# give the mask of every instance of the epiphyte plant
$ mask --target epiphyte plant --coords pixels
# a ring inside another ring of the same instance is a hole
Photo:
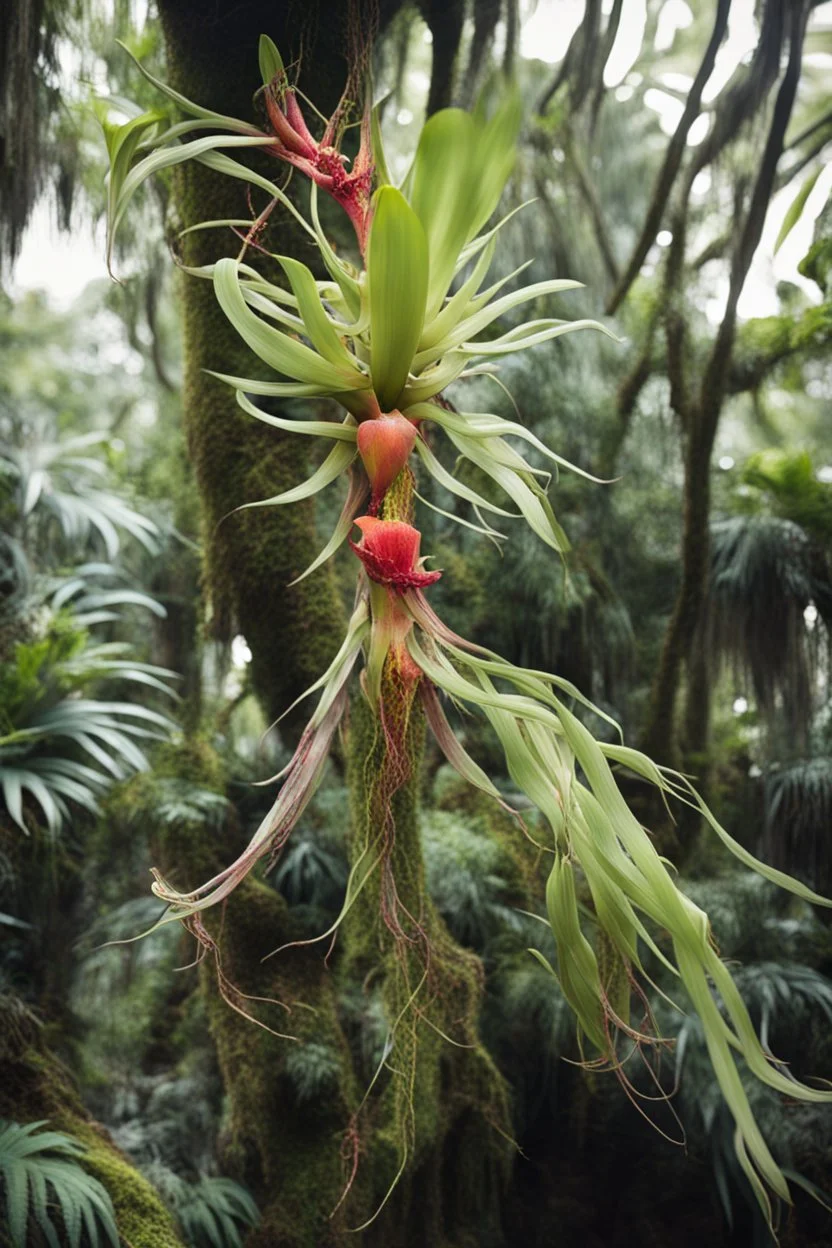
[[[544,904],[557,948],[557,968],[544,961],[576,1015],[580,1037],[600,1055],[593,1063],[620,1069],[619,1036],[636,1048],[654,1039],[630,1022],[630,993],[640,996],[644,949],[676,976],[703,1024],[713,1071],[734,1119],[737,1157],[771,1226],[769,1191],[788,1202],[789,1188],[751,1113],[737,1058],[765,1083],[795,1100],[830,1101],[832,1092],[799,1084],[762,1046],[735,983],[712,942],[707,915],[683,893],[621,794],[611,766],[628,769],[669,797],[694,806],[737,859],[809,903],[832,905],[796,880],[759,862],[723,829],[687,779],[623,744],[597,741],[570,705],[601,716],[572,684],[550,673],[519,668],[454,633],[436,616],[424,592],[441,574],[426,568],[416,516],[418,472],[471,505],[473,519],[455,519],[495,541],[505,540],[493,523],[514,514],[447,471],[430,447],[425,429],[433,427],[502,491],[541,540],[564,557],[569,545],[546,496],[549,473],[532,465],[517,446],[525,444],[558,467],[573,468],[522,424],[488,413],[459,412],[443,395],[450,383],[495,371],[498,359],[581,329],[608,330],[594,321],[541,318],[483,337],[497,319],[525,303],[575,288],[579,282],[551,279],[504,293],[517,272],[485,285],[503,228],[513,213],[490,223],[512,169],[521,116],[518,96],[508,88],[492,110],[442,109],[424,124],[410,169],[398,187],[388,173],[376,111],[366,104],[360,123],[360,145],[351,166],[340,150],[347,108],[343,100],[318,141],[308,126],[295,89],[273,42],[263,35],[260,45],[264,129],[189,101],[139,66],[144,76],[186,116],[171,125],[163,112],[135,112],[124,125],[110,124],[111,104],[100,104],[110,157],[108,256],[132,195],[153,173],[193,159],[267,197],[260,214],[189,227],[234,230],[242,241],[238,254],[186,272],[213,284],[218,303],[240,337],[273,374],[269,379],[213,374],[235,389],[237,403],[251,417],[285,431],[334,443],[311,478],[272,498],[240,501],[240,507],[284,506],[311,497],[344,474],[350,478],[344,506],[331,537],[302,577],[320,567],[348,539],[360,562],[354,610],[338,654],[307,693],[320,696],[270,810],[241,856],[206,884],[182,893],[155,872],[154,893],[168,904],[160,923],[181,920],[205,946],[214,947],[200,915],[226,897],[261,859],[279,854],[319,783],[333,737],[346,711],[353,672],[361,664],[360,688],[376,724],[365,838],[356,847],[342,911],[326,938],[332,936],[371,879],[377,880],[381,915],[408,968],[414,948],[428,961],[422,919],[408,910],[394,877],[395,795],[414,778],[413,724],[426,720],[447,760],[465,779],[501,802],[501,793],[453,733],[441,697],[485,715],[501,743],[511,779],[546,819],[552,863]],[[324,280],[294,258],[265,251],[262,226],[278,206],[290,214],[315,245]],[[307,175],[310,181],[308,219],[276,182],[228,155],[250,147]],[[320,225],[319,188],[341,203],[356,232],[357,265],[337,254]],[[256,398],[333,398],[344,410],[340,422],[273,415],[256,404]],[[602,958],[583,930],[576,883],[580,872],[592,900],[592,922],[611,957]],[[411,1003],[428,973],[408,983]]]

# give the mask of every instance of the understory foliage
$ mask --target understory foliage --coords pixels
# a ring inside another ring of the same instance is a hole
[[[86,1151],[77,1141],[60,1132],[40,1130],[46,1123],[34,1122],[23,1125],[11,1122],[0,1122],[0,1180],[4,1189],[6,1218],[13,1248],[25,1248],[32,1240],[29,1228],[36,1225],[51,1248],[57,1248],[59,1229],[63,1231],[70,1248],[80,1248],[82,1240],[93,1248],[105,1242],[117,1246],[119,1241],[111,1199],[102,1184],[84,1171],[78,1160]]]
[[[147,1167],[145,1171],[175,1216],[187,1243],[194,1248],[240,1248],[243,1242],[241,1233],[258,1221],[258,1210],[249,1193],[239,1184],[228,1178],[201,1176],[198,1181],[190,1183],[159,1163]]]

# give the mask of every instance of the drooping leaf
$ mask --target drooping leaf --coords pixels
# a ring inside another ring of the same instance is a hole
[[[808,199],[822,171],[822,165],[809,174],[798,190],[785,215],[774,246],[775,255],[799,220]]]

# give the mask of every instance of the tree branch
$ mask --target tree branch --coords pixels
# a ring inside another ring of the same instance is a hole
[[[464,79],[460,93],[460,99],[463,107],[469,108],[473,102],[482,67],[484,57],[491,41],[500,16],[501,0],[481,0],[473,6],[474,27]]]
[[[569,151],[570,163],[575,174],[578,186],[589,211],[595,236],[611,285],[615,285],[619,278],[619,269],[606,228],[600,203],[596,192],[577,147],[569,135]]]
[[[700,269],[711,260],[723,258],[728,250],[734,237],[733,232],[728,232],[718,236],[705,246],[702,250],[691,262],[691,268],[696,271]]]
[[[613,6],[605,32],[596,71],[596,83],[592,101],[589,126],[590,137],[594,134],[601,105],[604,95],[604,71],[616,39],[620,24],[623,7],[623,0],[613,0]]]
[[[778,174],[775,180],[775,192],[786,186],[808,165],[815,159],[832,140],[832,133],[824,136],[813,145],[800,159],[796,161],[787,169]]]
[[[550,85],[541,96],[536,109],[538,115],[543,116],[549,104],[569,75],[572,61],[575,55],[580,29],[580,25],[574,33],[567,48],[566,52]]]
[[[503,61],[503,72],[509,77],[513,76],[515,63],[519,29],[518,0],[506,0],[505,22],[506,26],[506,40]],[[474,8],[479,7],[476,2]]]
[[[718,0],[717,12],[710,40],[692,87],[681,119],[667,149],[664,161],[656,182],[641,234],[623,274],[608,302],[606,310],[609,316],[615,313],[638,275],[645,258],[657,235],[666,206],[683,158],[688,132],[700,110],[702,91],[713,69],[716,55],[725,33],[731,0]]]
[[[427,116],[450,105],[453,97],[454,68],[461,41],[465,12],[464,0],[420,0],[420,8],[433,37],[432,54],[432,68],[427,108]]]
[[[792,140],[786,146],[786,150],[790,150],[801,145],[805,140],[809,138],[819,130],[828,125],[832,125],[832,108],[816,121],[801,132]]]
[[[797,0],[790,16],[791,26],[788,63],[777,96],[764,152],[745,221],[732,257],[730,283],[726,310],[702,379],[700,402],[706,431],[715,430],[725,390],[726,377],[736,330],[736,309],[754,254],[761,238],[768,206],[773,192],[777,165],[783,152],[785,135],[791,115],[801,71],[802,49],[808,12],[807,5]]]

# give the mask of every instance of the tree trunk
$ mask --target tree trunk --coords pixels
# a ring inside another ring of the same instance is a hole
[[[0,1017],[4,1021],[0,1033],[0,1116],[20,1123],[47,1120],[50,1129],[72,1135],[87,1149],[80,1161],[84,1168],[106,1188],[112,1200],[117,1224],[123,1243],[135,1248],[184,1248],[172,1217],[151,1185],[133,1166],[113,1143],[106,1131],[87,1114],[73,1085],[71,1074],[46,1047],[38,1020],[20,1001],[8,996],[0,999]]]
[[[704,598],[708,565],[710,492],[710,461],[714,434],[702,429],[696,413],[692,413],[697,424],[691,430],[686,451],[681,554],[682,580],[666,635],[652,694],[647,726],[643,738],[643,749],[658,761],[669,764],[678,761],[675,728],[675,712],[679,685],[696,630]]]
[[[264,963],[263,956],[284,943],[307,935],[276,891],[251,878],[242,884],[219,914],[207,916],[206,928],[218,942],[225,991],[212,958],[205,959],[201,980],[229,1104],[228,1132],[220,1144],[223,1165],[252,1189],[263,1216],[247,1242],[288,1248],[318,1248],[343,1242],[344,1221],[328,1222],[344,1183],[338,1140],[355,1102],[351,1060],[336,1011],[334,978],[324,965],[320,950],[290,951]],[[211,632],[224,639],[241,630],[251,648],[254,689],[272,719],[322,673],[344,636],[345,616],[331,564],[290,590],[286,585],[311,562],[320,548],[313,502],[228,515],[242,504],[279,493],[309,475],[305,440],[264,426],[240,412],[232,388],[205,374],[208,368],[243,376],[261,375],[264,367],[242,342],[218,306],[211,283],[187,276],[182,281],[185,365],[184,420],[202,505],[205,586]],[[183,0],[163,0],[160,6],[172,85],[190,98],[225,114],[257,120],[252,98],[259,85],[257,45],[260,32],[271,34],[289,63],[299,54],[298,33],[306,33],[304,74],[321,109],[335,108],[347,73],[340,19],[311,28],[312,7],[222,3],[210,9]],[[181,224],[249,215],[244,184],[188,163],[175,178],[175,201]],[[220,847],[197,826],[178,829],[161,848],[162,869],[180,879],[206,878],[229,860],[229,836]],[[239,249],[229,231],[214,230],[186,235],[181,250],[186,265],[202,265]],[[290,1063],[321,1057],[331,1083],[312,1104],[305,1103]],[[276,213],[270,225],[269,249],[309,260],[295,229]],[[211,760],[195,756],[193,766],[210,785]],[[240,993],[278,1001],[292,1008],[251,1002]],[[232,1008],[229,1000],[264,1023],[261,1027]],[[289,728],[295,732],[308,708],[302,706]],[[266,173],[281,180],[285,170],[272,164]],[[280,1040],[265,1027],[295,1037]]]
[[[276,718],[325,668],[343,636],[344,617],[330,564],[290,590],[286,585],[310,563],[320,548],[312,502],[230,515],[240,505],[277,494],[302,480],[309,472],[304,440],[261,425],[238,409],[232,388],[205,373],[209,368],[245,377],[264,370],[219,308],[210,282],[187,276],[182,281],[184,328],[184,416],[190,453],[201,495],[206,584],[211,631],[225,639],[239,628],[251,648],[253,683],[270,719]],[[210,21],[201,5],[165,0],[160,4],[172,85],[190,98],[227,114],[256,120],[252,98],[259,85],[257,44],[260,31],[271,33],[291,61],[286,9],[268,5],[214,6]],[[176,205],[183,227],[209,218],[244,217],[248,212],[244,185],[192,162],[183,167],[175,184]],[[314,93],[322,108],[335,105],[346,75],[346,65],[338,49],[339,22],[322,23],[318,41],[306,51],[310,71],[314,53]],[[184,263],[198,266],[239,250],[229,231],[213,230],[190,234],[182,241]],[[271,237],[272,249],[291,254],[299,250],[297,230],[281,219],[279,238]],[[284,174],[272,161],[271,176]]]
[[[275,891],[249,877],[229,899],[222,915],[206,915],[206,930],[218,943],[226,992],[210,956],[202,967],[211,1025],[230,1103],[229,1134],[222,1149],[228,1168],[249,1184],[264,1213],[248,1244],[314,1248],[351,1242],[346,1231],[378,1210],[406,1154],[407,1172],[362,1243],[408,1247],[445,1241],[449,1228],[470,1228],[498,1218],[500,1185],[493,1180],[505,1157],[508,1111],[505,1085],[475,1034],[483,981],[480,961],[454,943],[426,897],[418,818],[422,727],[417,715],[412,724],[411,773],[391,802],[397,831],[390,864],[404,905],[423,927],[430,943],[430,977],[409,1008],[408,999],[424,968],[423,950],[398,947],[380,918],[379,882],[373,879],[342,932],[329,970],[321,947],[289,949],[263,963],[264,954],[309,934]],[[204,512],[207,594],[221,634],[239,626],[252,650],[255,688],[271,716],[322,673],[345,628],[332,570],[324,570],[289,592],[284,585],[310,562],[318,548],[311,505],[246,513],[220,521],[234,506],[278,492],[307,475],[302,441],[265,429],[240,413],[231,390],[205,374],[207,368],[244,376],[261,367],[229,326],[208,283],[186,277],[183,286],[185,329],[185,421]],[[192,5],[163,0],[161,8],[173,86],[198,102],[234,116],[252,116],[251,97],[257,87],[257,38],[261,30],[274,36],[288,64],[295,52],[289,15],[264,6],[215,10],[210,25]],[[364,1110],[354,1116],[373,1071],[362,1068],[343,1001],[355,996],[366,1010],[371,985],[390,1027],[399,1014],[391,1063],[409,1073],[409,1083],[385,1073]],[[176,179],[176,198],[182,222],[247,215],[241,185],[189,164]],[[379,813],[360,791],[382,762],[366,706],[355,706],[348,741],[354,817],[351,858],[364,836],[374,836]],[[303,71],[317,106],[334,107],[347,72],[338,23],[322,21],[304,46]],[[192,882],[217,870],[217,850],[197,827],[178,830],[160,850],[164,872]],[[330,1063],[330,1086],[305,1103],[292,1070],[318,1056]],[[220,231],[187,235],[183,250],[187,265],[206,264],[217,257]],[[351,1144],[362,1149],[356,1179],[336,1217],[330,1217],[351,1174]],[[311,258],[288,229],[270,249]],[[296,1038],[281,1040],[231,1008],[228,1000],[272,1028]],[[465,1182],[456,1182],[460,1149],[466,1155]],[[250,997],[283,1000],[292,1014]],[[436,1026],[467,1047],[456,1047],[436,1033]]]

